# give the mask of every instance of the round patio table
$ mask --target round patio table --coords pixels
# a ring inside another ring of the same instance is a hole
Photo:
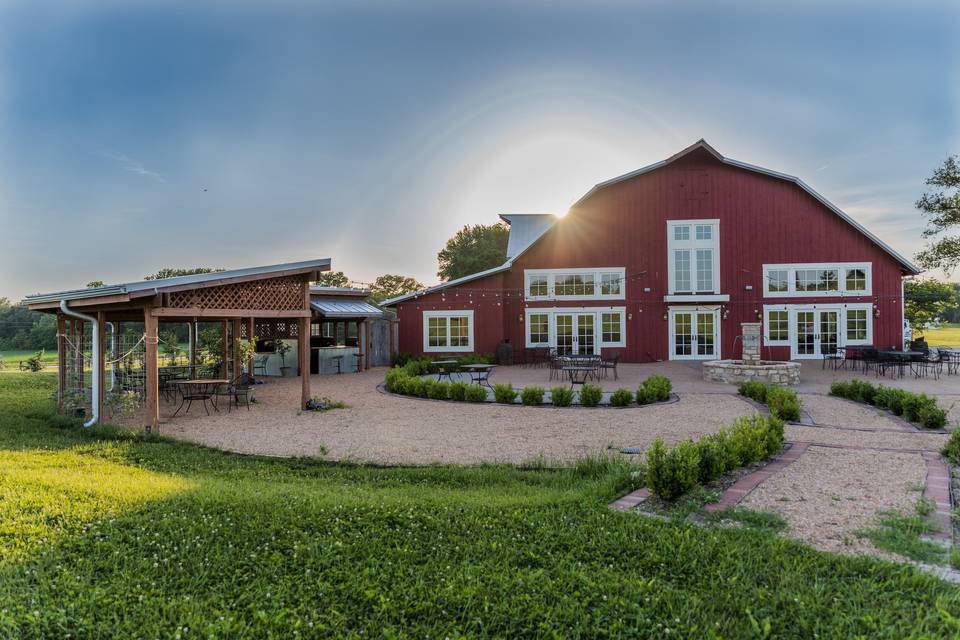
[[[471,364],[469,365],[464,365],[462,368],[470,374],[472,383],[481,384],[486,384],[489,388],[489,374],[495,365],[485,364]]]
[[[595,368],[591,366],[565,366],[561,368],[569,377],[571,388],[575,385],[579,384],[581,385],[585,384],[587,378],[594,373]]]
[[[445,376],[450,381],[452,382],[451,373],[455,371],[459,362],[456,360],[440,360],[432,362],[432,364],[438,367],[437,380],[439,381]]]
[[[207,401],[211,400],[218,386],[231,383],[225,379],[195,379],[193,380],[170,380],[169,384],[177,386],[181,394],[181,400],[180,404],[172,417],[176,417],[186,403],[186,409],[185,414],[189,412],[191,406],[194,400],[201,400],[207,415],[209,416],[209,410],[207,406]],[[217,413],[219,411],[214,403],[214,409]]]

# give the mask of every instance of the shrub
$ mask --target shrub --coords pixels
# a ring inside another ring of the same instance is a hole
[[[391,356],[391,366],[397,368],[402,368],[405,364],[415,357],[410,353],[404,352],[397,352]]]
[[[768,386],[762,382],[756,381],[748,381],[741,384],[738,389],[739,393],[754,400],[766,405],[767,399]]]
[[[794,390],[776,386],[770,386],[766,392],[766,404],[769,406],[771,414],[784,420],[793,421],[799,420],[800,416],[800,402]]]
[[[856,401],[868,404],[874,404],[877,387],[865,380],[854,380],[849,383],[849,394],[847,397]]]
[[[830,390],[830,395],[831,395],[843,398],[850,398],[850,383],[846,382],[838,382],[831,383]]]
[[[432,361],[427,358],[415,358],[407,361],[403,367],[403,369],[409,376],[418,377],[433,372],[433,368]]]
[[[641,404],[668,400],[672,387],[671,381],[666,377],[658,374],[651,376],[644,380],[641,386],[643,392],[644,398],[647,402]]]
[[[496,402],[506,404],[510,404],[514,402],[517,397],[518,393],[509,383],[498,383],[493,386],[494,397]]]
[[[951,433],[950,437],[943,449],[941,450],[942,454],[948,458],[955,465],[960,464],[960,428]]]
[[[713,480],[736,467],[737,461],[730,444],[727,430],[722,430],[717,433],[704,436],[698,441],[699,455],[699,481],[704,484]]]
[[[888,409],[896,415],[901,416],[904,412],[903,403],[906,393],[898,389],[891,389],[891,394],[887,397],[888,406],[887,404]]]
[[[419,397],[426,397],[426,380],[418,377],[408,377],[404,385],[404,394]]]
[[[634,400],[634,394],[629,390],[621,387],[611,394],[610,401],[610,405],[617,407],[625,407],[631,405]]]
[[[696,486],[699,475],[699,454],[697,445],[690,441],[682,442],[668,450],[661,439],[657,437],[647,454],[647,483],[653,493],[665,500],[674,500],[689,491]]]
[[[487,398],[487,388],[481,385],[471,384],[466,387],[465,398],[467,402],[484,402]]]
[[[781,450],[785,444],[784,421],[776,416],[772,416],[767,419],[766,432],[766,457],[772,456]]]
[[[575,394],[571,388],[564,386],[558,386],[551,389],[551,401],[554,406],[563,407],[567,407],[571,405]]]
[[[446,400],[449,398],[450,390],[450,383],[446,382],[430,381],[434,383],[427,386],[427,397],[431,399],[440,400]]]
[[[873,403],[876,407],[884,409],[891,409],[892,400],[894,395],[895,395],[897,390],[881,386],[876,389]]]
[[[489,354],[472,354],[466,355],[456,358],[459,365],[480,364],[496,364],[496,355],[487,353]]]
[[[602,389],[598,384],[587,383],[582,385],[580,392],[580,402],[583,407],[594,407],[598,405],[602,398]]]
[[[768,419],[759,414],[755,414],[751,416],[739,418],[733,422],[730,428],[729,440],[732,452],[737,461],[737,466],[747,465],[766,457],[768,449],[768,438],[767,433]]]
[[[398,368],[394,368],[387,371],[385,378],[385,388],[389,391],[395,393],[403,393],[403,388],[407,379],[409,378],[408,374],[402,369]]]
[[[458,401],[463,401],[465,400],[468,384],[463,381],[455,381],[450,384],[449,389],[449,396],[451,400]]]
[[[525,405],[530,406],[534,406],[542,404],[545,391],[543,388],[536,386],[529,386],[524,388],[521,394],[521,402]]]
[[[932,399],[921,407],[918,413],[918,417],[920,422],[924,428],[933,429],[941,429],[945,427],[947,422],[947,414],[945,410],[937,406],[935,400]]]

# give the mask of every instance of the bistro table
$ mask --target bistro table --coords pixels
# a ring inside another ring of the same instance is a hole
[[[231,383],[225,379],[183,379],[181,380],[171,380],[169,384],[177,386],[181,394],[181,400],[180,404],[172,417],[176,417],[186,403],[186,409],[185,414],[189,412],[191,405],[194,400],[201,400],[208,416],[210,416],[206,401],[211,400],[218,386]],[[218,410],[214,403],[214,411]]]
[[[489,379],[489,374],[496,365],[486,364],[469,364],[462,367],[465,370],[471,375],[471,382],[480,385],[485,384],[490,388]]]
[[[595,372],[595,367],[591,366],[572,365],[570,366],[563,366],[562,369],[567,375],[570,381],[571,388],[578,384],[582,385],[585,384],[587,378]]]
[[[897,365],[897,372],[901,378],[904,373],[904,366],[913,360],[922,359],[926,354],[920,351],[881,350],[877,351],[881,359],[880,365],[883,366],[883,361]],[[880,367],[878,367],[878,372],[880,371]]]
[[[459,362],[456,360],[439,360],[432,363],[432,364],[438,367],[437,378],[439,382],[444,375],[449,381],[452,381],[451,373],[455,371]]]

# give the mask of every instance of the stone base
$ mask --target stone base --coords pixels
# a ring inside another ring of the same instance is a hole
[[[792,362],[766,361],[758,361],[754,363],[749,363],[742,360],[720,360],[704,362],[702,366],[703,379],[712,382],[719,382],[729,384],[739,384],[746,381],[755,380],[766,383],[783,386],[792,385],[798,385],[800,381],[800,363]]]

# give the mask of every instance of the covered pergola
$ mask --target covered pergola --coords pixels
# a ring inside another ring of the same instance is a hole
[[[186,323],[190,326],[189,341],[190,376],[196,376],[197,323],[219,322],[222,328],[222,377],[235,377],[246,363],[249,373],[253,368],[252,356],[247,363],[241,362],[241,339],[250,339],[259,332],[279,338],[297,338],[299,363],[309,363],[312,309],[310,282],[318,280],[320,272],[330,270],[330,258],[307,261],[192,275],[28,296],[24,301],[31,310],[56,314],[58,319],[59,406],[62,411],[67,390],[77,389],[77,378],[85,398],[84,357],[69,359],[68,343],[82,352],[88,323],[91,329],[90,424],[96,423],[103,414],[106,385],[105,354],[107,350],[106,328],[110,327],[111,357],[118,358],[122,348],[120,342],[122,323],[143,323],[143,393],[150,429],[157,430],[160,420],[158,329],[160,323]],[[302,381],[301,408],[305,408],[311,396],[309,366],[300,365],[300,376]]]

